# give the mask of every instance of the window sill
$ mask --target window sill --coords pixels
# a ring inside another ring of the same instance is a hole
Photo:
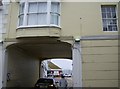
[[[56,25],[31,25],[27,26],[21,26],[17,27],[17,31],[19,29],[32,28],[57,28],[61,29],[61,27]]]
[[[117,31],[102,31],[105,32],[119,32]]]

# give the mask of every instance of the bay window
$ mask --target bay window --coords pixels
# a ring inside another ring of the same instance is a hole
[[[33,2],[35,1],[29,2],[30,1],[28,0],[28,2],[20,3],[20,9],[18,19],[19,17],[19,24],[20,28],[22,26],[29,26],[27,27],[32,26],[60,26],[60,3],[58,2],[53,2],[50,0],[45,1],[47,2]]]

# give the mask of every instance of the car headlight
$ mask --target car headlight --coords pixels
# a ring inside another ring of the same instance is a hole
[[[52,84],[48,86],[52,87],[55,85]]]
[[[36,84],[36,88],[37,87],[40,85]]]

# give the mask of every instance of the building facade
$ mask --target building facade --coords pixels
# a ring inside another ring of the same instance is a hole
[[[40,73],[41,71],[40,76],[40,77],[45,78],[47,77],[52,78],[60,76],[61,72],[62,74],[62,69],[52,62],[51,62],[50,58],[49,60],[46,60],[42,61],[40,71],[41,69]]]
[[[119,46],[118,42],[119,38],[119,25],[118,21],[119,17],[118,10],[119,6],[118,1],[106,2],[73,2],[73,0],[41,0],[10,0],[8,7],[8,17],[7,15],[8,22],[6,26],[6,33],[4,36],[4,46],[6,50],[5,53],[5,62],[7,66],[3,69],[7,72],[4,72],[6,75],[9,74],[9,76],[4,76],[3,82],[4,87],[14,87],[18,86],[22,87],[24,86],[28,87],[28,86],[32,87],[35,82],[39,77],[39,65],[40,61],[47,59],[56,58],[68,58],[73,60],[73,87],[118,87],[118,59],[119,55],[118,52]],[[8,81],[5,80],[7,77]],[[27,78],[27,80],[24,79]]]
[[[2,37],[2,8],[3,10],[2,5],[2,1],[0,0],[0,88],[2,88],[2,60],[3,62],[2,57],[2,44],[3,46],[2,40],[3,42]]]

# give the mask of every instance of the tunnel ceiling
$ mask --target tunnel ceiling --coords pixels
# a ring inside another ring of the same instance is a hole
[[[70,55],[72,55],[71,50],[71,45],[67,43],[53,40],[49,39],[51,40],[47,39],[47,42],[46,40],[38,41],[38,38],[37,41],[33,40],[32,42],[32,40],[27,42],[25,41],[21,43],[17,43],[16,46],[21,49],[25,51],[27,53],[36,57],[40,59],[53,58],[67,58],[71,59],[72,56]]]

